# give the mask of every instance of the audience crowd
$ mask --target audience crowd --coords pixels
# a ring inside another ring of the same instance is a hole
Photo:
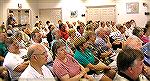
[[[37,21],[34,27],[30,27],[30,24],[22,27],[16,27],[11,21],[15,22],[16,21],[12,18],[12,14],[10,14],[10,19],[7,25],[2,24],[0,27],[0,80],[7,81],[149,81],[150,79],[150,20],[146,23],[145,27],[138,27],[135,21],[133,20],[128,21],[123,24],[117,24],[112,21],[103,22],[105,21],[93,21],[91,20],[86,23],[80,22],[82,21],[72,22],[66,21],[65,24],[62,20],[58,20],[58,23],[52,23],[48,20],[44,25],[41,21]]]

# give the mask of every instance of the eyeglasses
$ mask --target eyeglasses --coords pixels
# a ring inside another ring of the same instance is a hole
[[[47,51],[42,52],[44,53],[36,54],[32,54],[35,55],[46,55],[47,53]]]

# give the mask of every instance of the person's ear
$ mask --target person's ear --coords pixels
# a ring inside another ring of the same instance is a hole
[[[38,59],[35,54],[34,56],[33,54],[32,59],[37,60]]]
[[[133,72],[133,68],[131,67],[129,67],[128,70],[131,74]]]

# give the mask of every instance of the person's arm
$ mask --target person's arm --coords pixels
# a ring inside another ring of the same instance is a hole
[[[107,51],[103,53],[101,53],[101,57],[103,58],[107,57],[113,53],[111,51]]]
[[[83,75],[84,76],[86,74],[86,70],[85,69],[81,69],[81,72],[77,75],[71,78],[70,77],[68,74],[65,75],[60,78],[61,81],[79,81]]]
[[[92,70],[103,70],[110,69],[110,67],[105,65],[106,64],[100,63],[99,63],[96,65],[94,65],[90,63],[90,64],[87,65],[88,68]]]
[[[26,61],[16,67],[13,71],[19,72],[23,72],[27,67],[29,65],[29,61]]]
[[[4,57],[0,56],[0,62],[4,61]]]

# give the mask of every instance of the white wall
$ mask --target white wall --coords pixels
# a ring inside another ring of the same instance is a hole
[[[39,9],[54,8],[62,8],[62,18],[64,22],[67,21],[75,21],[79,20],[83,22],[86,22],[86,17],[83,17],[80,15],[85,14],[86,16],[86,7],[89,6],[87,7],[92,6],[98,6],[111,5],[115,5],[115,0],[55,0],[55,2],[50,1],[46,0],[42,1],[40,1],[39,5]],[[76,18],[70,18],[70,12],[72,11],[76,11],[77,9],[78,15]]]
[[[39,15],[39,9],[56,8],[62,8],[62,18],[64,22],[68,20],[71,21],[75,21],[80,20],[84,22],[86,21],[86,19],[85,17],[81,17],[81,13],[82,14],[86,13],[86,7],[93,6],[99,6],[112,5],[116,5],[116,21],[117,23],[121,23],[131,20],[129,19],[134,19],[137,23],[137,25],[143,27],[147,21],[149,18],[150,20],[150,16],[145,16],[144,12],[147,11],[149,11],[150,13],[150,0],[0,0],[0,24],[3,20],[4,21],[6,22],[7,16],[7,12],[8,8],[15,9],[19,8],[18,7],[18,3],[22,3],[22,8],[25,9],[30,9],[31,11],[31,21],[32,27],[36,20],[35,16],[38,15]],[[126,3],[128,3],[129,2],[139,2],[139,13],[137,14],[126,14]],[[78,11],[78,17],[74,18],[70,18],[70,11],[73,11],[76,10]],[[147,8],[146,9],[143,5],[143,3],[147,3],[149,7]]]
[[[38,6],[36,1],[34,2],[35,1],[29,2],[28,2],[25,0],[0,0],[0,4],[2,4],[2,7],[0,9],[1,12],[0,13],[1,18],[0,19],[0,24],[3,22],[7,23],[6,22],[8,14],[8,9],[18,9],[18,3],[22,4],[22,9],[30,9],[31,13],[31,14],[30,18],[31,16],[31,20],[30,20],[32,27],[35,22],[36,21],[35,16],[38,15]]]
[[[150,12],[150,0],[148,0],[146,1],[147,7],[147,11]],[[150,20],[150,15],[146,16],[148,17],[148,20]]]
[[[147,3],[147,1],[145,0],[117,0],[116,3],[116,14],[117,20],[116,18],[117,22],[117,23],[121,23],[121,24],[127,21],[131,21],[129,20],[134,19],[136,21],[137,25],[137,26],[144,27],[146,22],[147,22],[147,16],[145,15],[145,11],[147,11],[147,7],[146,9],[143,5],[143,3]],[[139,13],[137,14],[127,14],[126,11],[126,3],[130,3],[128,2],[139,2]]]

